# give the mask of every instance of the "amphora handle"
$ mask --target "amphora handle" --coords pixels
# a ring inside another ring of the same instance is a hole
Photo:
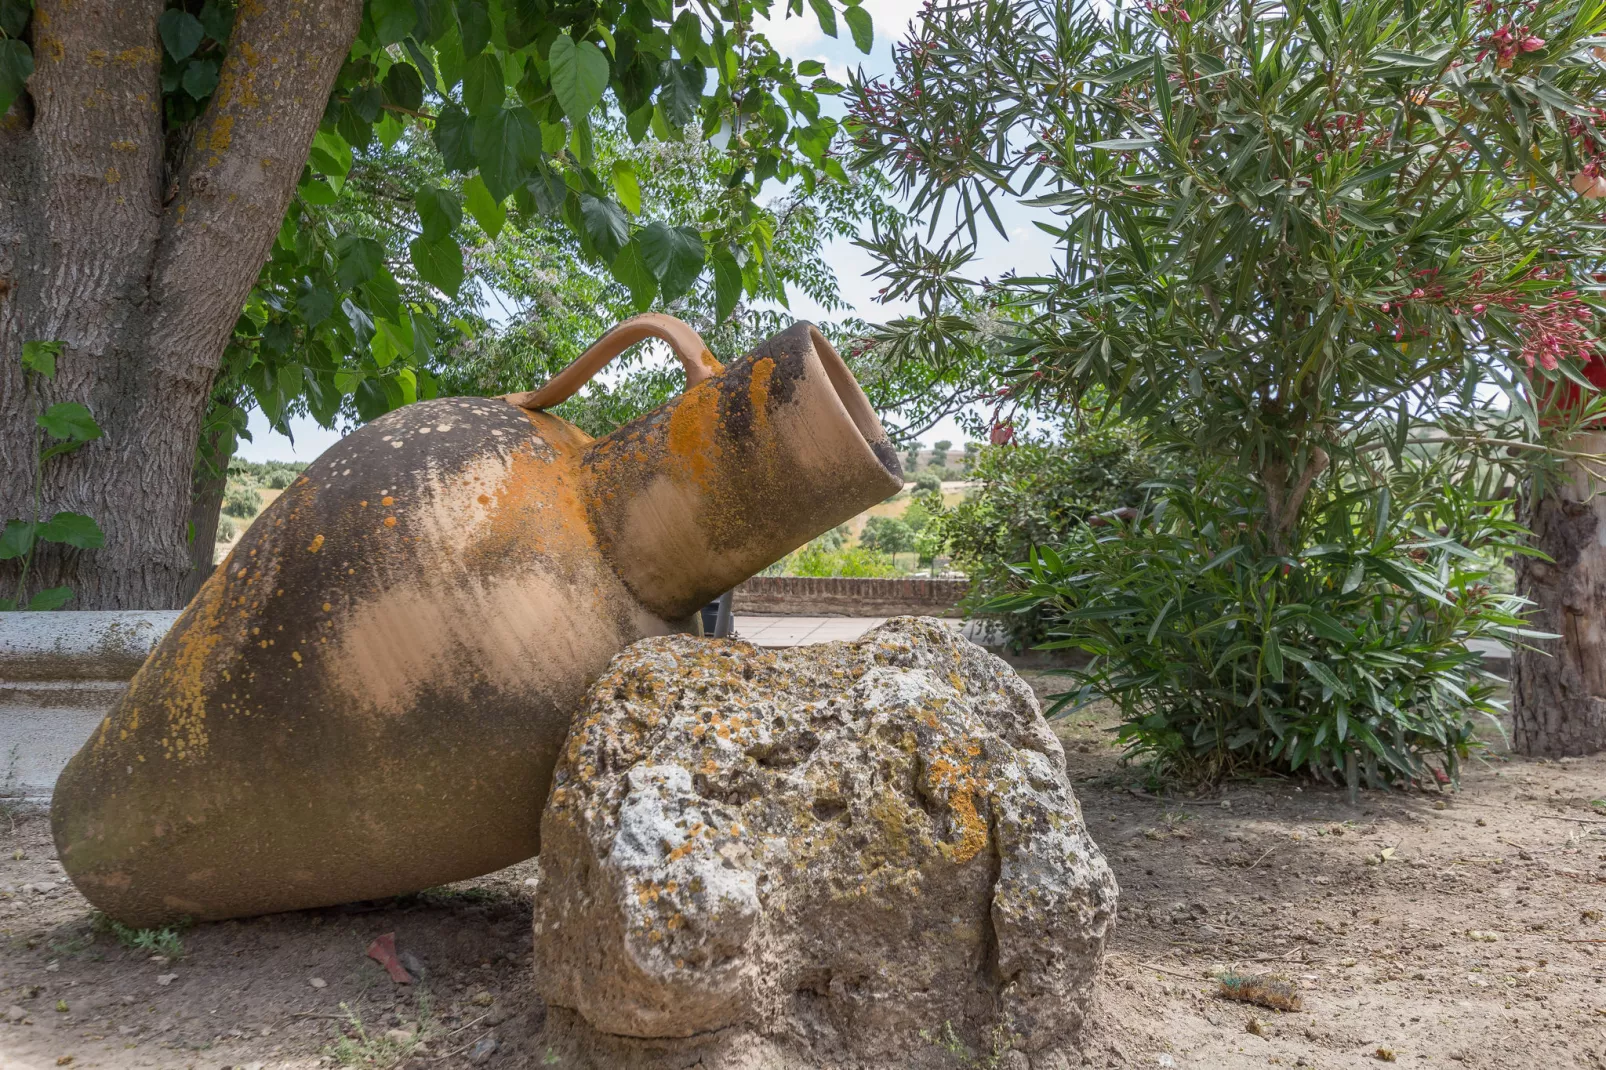
[[[668,315],[649,313],[636,316],[621,323],[608,332],[565,369],[536,390],[506,395],[504,400],[525,409],[547,409],[567,400],[614,358],[631,346],[648,338],[657,338],[667,342],[685,369],[688,389],[723,370],[697,332],[684,322]]]

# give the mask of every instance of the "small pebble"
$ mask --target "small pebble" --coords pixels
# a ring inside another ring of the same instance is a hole
[[[157,975],[156,982],[159,986],[168,986],[179,976],[175,973]]]
[[[498,1041],[496,1037],[488,1035],[482,1038],[475,1044],[469,1057],[471,1063],[477,1064],[486,1061],[496,1050],[498,1046]]]
[[[326,980],[320,977],[313,977],[308,982],[310,986],[316,989],[322,989],[328,986]]]

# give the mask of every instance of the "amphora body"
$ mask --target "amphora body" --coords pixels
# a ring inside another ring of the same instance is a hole
[[[259,914],[399,894],[491,871],[538,853],[540,815],[571,714],[614,653],[643,636],[698,630],[697,609],[782,555],[898,490],[902,475],[892,446],[846,366],[814,327],[801,323],[724,369],[683,324],[644,316],[623,325],[541,392],[504,398],[451,398],[413,404],[366,425],[327,451],[256,520],[135,677],[127,694],[68,765],[55,790],[52,819],[61,861],[77,887],[106,914],[130,924]],[[540,407],[560,401],[624,345],[650,332],[670,339],[694,383],[680,398],[596,441]]]

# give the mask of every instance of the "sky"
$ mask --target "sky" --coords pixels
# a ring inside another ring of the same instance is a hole
[[[778,51],[797,60],[816,59],[825,64],[829,77],[845,82],[848,71],[862,67],[870,75],[891,73],[893,42],[901,38],[924,0],[865,0],[875,22],[875,40],[871,55],[860,54],[843,24],[835,41],[823,34],[813,16],[778,19],[762,27]],[[1053,240],[1033,225],[1031,211],[1002,203],[998,205],[1007,238],[987,226],[981,233],[973,276],[998,277],[1010,271],[1022,274],[1044,273],[1053,265]],[[853,315],[875,324],[912,311],[908,304],[876,302],[877,283],[865,276],[872,266],[869,255],[843,238],[827,243],[823,255],[836,271],[847,309],[831,315],[800,292],[790,296],[790,312],[796,319],[811,320]],[[259,411],[250,413],[251,441],[240,441],[238,455],[246,461],[313,460],[342,437],[338,432],[321,428],[309,416],[291,420],[292,441],[272,430]],[[945,439],[958,443],[966,438],[953,418],[941,422],[921,438],[925,445]],[[509,314],[490,293],[484,314],[496,321]],[[784,0],[776,0],[776,10],[784,9]]]

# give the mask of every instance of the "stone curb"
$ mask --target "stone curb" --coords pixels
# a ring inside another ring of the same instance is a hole
[[[48,803],[57,775],[127,688],[129,681],[178,616],[178,611],[58,611],[0,613],[0,798]]]

